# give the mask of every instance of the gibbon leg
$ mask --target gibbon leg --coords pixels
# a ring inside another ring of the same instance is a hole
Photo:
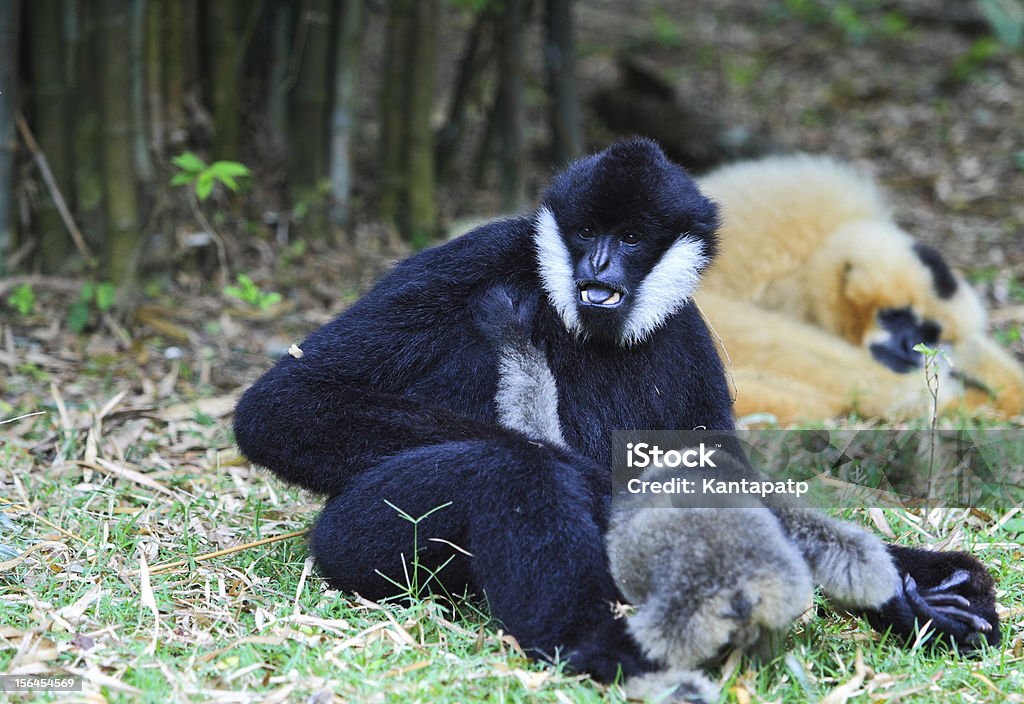
[[[605,473],[583,458],[523,440],[518,443],[467,442],[438,445],[403,453],[353,478],[346,489],[329,501],[315,528],[310,545],[322,572],[336,586],[375,599],[394,594],[411,568],[413,525],[384,500],[416,519],[437,508],[415,528],[419,564],[436,571],[450,557],[454,559],[436,575],[447,592],[467,591],[485,597],[495,618],[531,654],[551,660],[562,659],[604,681],[641,672],[654,668],[625,630],[625,621],[614,617],[612,606],[620,598],[608,569],[602,528],[607,501],[593,492],[594,475]]]

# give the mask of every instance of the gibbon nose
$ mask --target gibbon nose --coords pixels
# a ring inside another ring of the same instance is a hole
[[[609,248],[605,242],[598,242],[589,257],[589,262],[595,275],[604,272],[609,266],[611,259]]]

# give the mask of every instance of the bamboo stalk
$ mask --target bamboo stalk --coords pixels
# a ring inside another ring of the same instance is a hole
[[[403,73],[406,61],[405,56],[409,51],[407,26],[410,22],[409,15],[410,0],[393,0],[388,7],[385,58],[383,72],[379,113],[381,137],[379,141],[380,151],[378,158],[379,180],[378,214],[381,219],[398,226],[402,218],[401,205],[408,185],[404,167],[404,155],[405,132],[407,123],[404,117],[406,110],[404,95],[409,78]]]
[[[500,188],[502,207],[507,212],[519,211],[526,202],[524,153],[522,139],[525,111],[523,80],[524,35],[527,9],[524,0],[507,0],[499,20],[498,45],[499,83],[497,101]]]
[[[305,35],[296,83],[292,93],[289,180],[293,196],[299,199],[308,199],[315,193],[318,186],[328,176],[327,155],[323,145],[329,136],[326,124],[328,89],[328,48],[330,17],[330,8],[327,0],[307,0],[298,22],[306,24]],[[314,215],[313,235],[322,236],[322,211]]]
[[[412,47],[407,58],[408,63],[404,72],[408,87],[407,108],[405,115],[407,144],[405,152],[405,170],[408,174],[408,187],[405,191],[407,210],[407,235],[413,246],[426,247],[437,234],[437,205],[435,193],[434,136],[430,126],[435,82],[435,63],[439,17],[439,3],[435,0],[421,0],[415,3],[414,22],[410,25],[411,33],[409,40]]]
[[[137,194],[137,178],[133,156],[134,131],[131,116],[130,96],[125,89],[131,85],[130,54],[126,38],[130,28],[130,3],[126,0],[101,0],[101,67],[99,79],[102,128],[103,198],[108,229],[104,247],[103,258],[111,279],[117,285],[129,284],[131,277],[135,275],[135,265],[141,240]]]
[[[241,126],[239,77],[240,73],[236,57],[238,53],[241,6],[238,0],[219,0],[207,5],[208,37],[212,78],[211,97],[215,130],[214,139],[215,158],[237,160],[240,154]]]
[[[100,105],[97,96],[98,77],[101,64],[99,58],[101,49],[100,20],[96,13],[73,3],[77,13],[78,25],[73,41],[67,48],[73,58],[73,89],[70,97],[74,118],[71,125],[71,141],[72,181],[74,192],[74,210],[76,221],[90,247],[101,250],[106,239],[107,225],[104,212]]]
[[[26,146],[29,150],[40,171],[52,199],[76,247],[86,260],[88,266],[95,266],[96,260],[75,222],[57,184],[46,158],[35,139],[20,110],[15,115],[18,129]]]
[[[0,275],[5,274],[4,259],[14,245],[12,214],[12,190],[16,146],[14,116],[16,101],[15,90],[18,72],[19,18],[20,2],[16,0],[0,3]]]
[[[144,56],[147,11],[147,0],[132,0],[129,28],[129,54],[131,63],[129,88],[132,129],[132,156],[136,174],[140,181],[147,184],[151,183],[155,177],[154,166],[150,155],[147,139],[145,100],[145,72],[147,63]]]
[[[546,33],[544,59],[549,97],[549,120],[551,132],[551,158],[555,165],[562,166],[576,158],[582,153],[582,132],[579,103],[574,73],[575,53],[573,38],[572,0],[545,0],[545,21]]]
[[[72,43],[68,29],[74,26],[75,3],[65,0],[34,0],[24,5],[28,18],[27,26],[30,34],[28,41],[31,77],[30,105],[35,136],[47,156],[47,187],[60,193],[74,207],[75,195],[71,178],[73,166],[72,142],[70,133],[71,97],[69,89],[69,50]],[[72,248],[62,231],[63,214],[43,200],[35,210],[33,220],[36,248],[36,259],[45,273],[56,273],[65,265]]]
[[[362,36],[362,0],[341,0],[337,19],[334,101],[331,123],[330,175],[332,201],[331,220],[336,226],[344,226],[349,222],[352,173],[351,146],[356,125],[359,66]]]

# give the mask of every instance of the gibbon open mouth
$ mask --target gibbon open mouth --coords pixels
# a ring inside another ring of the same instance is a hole
[[[596,282],[586,281],[578,283],[578,288],[580,296],[580,302],[585,305],[608,308],[613,308],[619,306],[625,298],[626,292],[605,282]]]

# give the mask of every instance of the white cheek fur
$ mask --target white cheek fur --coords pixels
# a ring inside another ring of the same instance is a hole
[[[536,250],[538,269],[545,292],[568,330],[577,335],[582,329],[576,302],[577,293],[573,273],[571,257],[563,239],[551,210],[545,206],[539,209],[535,218],[534,239]]]
[[[686,305],[700,282],[700,273],[710,260],[705,256],[703,242],[686,234],[676,241],[665,253],[635,292],[631,310],[620,335],[620,343],[626,347],[643,342],[674,313]],[[539,274],[547,296],[568,330],[576,334],[584,332],[577,308],[577,292],[574,280],[571,257],[551,210],[545,206],[539,209],[535,218],[534,239]]]
[[[643,281],[636,293],[632,308],[621,335],[620,342],[626,346],[642,342],[664,323],[667,318],[685,306],[690,300],[700,281],[700,273],[710,260],[704,255],[703,242],[689,235],[685,235],[676,241],[665,253]]]

